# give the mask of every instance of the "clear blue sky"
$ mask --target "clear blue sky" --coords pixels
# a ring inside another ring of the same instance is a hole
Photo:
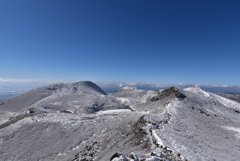
[[[185,83],[216,84],[240,85],[240,0],[234,0],[229,1],[217,0],[104,0],[0,0],[0,78],[68,80],[127,81]]]

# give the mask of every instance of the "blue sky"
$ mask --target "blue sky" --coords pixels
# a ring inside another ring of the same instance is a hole
[[[0,0],[0,54],[1,58],[0,69],[0,78],[29,79],[60,80],[70,81],[81,80],[112,81],[153,82],[184,83],[215,84],[240,85],[239,63],[240,59],[240,1],[204,0],[149,0],[76,0],[66,1],[60,0],[26,0],[22,1],[16,0]]]

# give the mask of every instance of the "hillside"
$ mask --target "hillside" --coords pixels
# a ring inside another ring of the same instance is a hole
[[[70,84],[55,84],[31,90],[20,95],[7,99],[1,100],[1,104],[0,109],[1,113],[0,132],[0,160],[49,160],[90,161],[94,160],[103,161],[109,160],[116,161],[145,160],[149,161],[166,160],[216,160],[220,161],[231,160],[237,160],[240,156],[240,142],[239,138],[240,134],[240,103],[228,99],[212,93],[203,90],[196,86],[184,89],[173,87],[164,90],[152,91],[146,91],[131,87],[125,87],[111,94],[107,94],[99,88],[96,84],[89,82],[78,82]]]
[[[46,86],[34,89],[19,95],[13,97],[0,100],[0,112],[17,112],[21,111],[26,110],[33,112],[50,112],[69,111],[72,113],[93,113],[99,110],[111,108],[124,108],[119,101],[114,98],[110,96],[94,83],[87,81],[82,82],[78,82],[70,84],[64,83],[53,84]]]
[[[215,93],[218,95],[232,100],[236,101],[240,103],[240,94],[233,94],[219,93]]]

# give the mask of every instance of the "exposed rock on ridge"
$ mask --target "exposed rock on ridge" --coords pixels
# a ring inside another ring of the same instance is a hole
[[[159,93],[157,95],[150,99],[149,100],[153,102],[154,101],[162,100],[168,97],[168,98],[172,99],[170,98],[177,98],[181,100],[185,99],[187,97],[182,93],[181,93],[179,88],[175,87],[171,87],[162,91],[159,91]]]

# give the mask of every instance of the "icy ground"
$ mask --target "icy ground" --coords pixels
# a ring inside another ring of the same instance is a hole
[[[213,160],[220,161],[237,161],[240,157],[240,105],[239,103],[203,90],[196,86],[184,89],[172,87],[165,90],[153,91],[146,91],[131,87],[125,87],[113,93],[108,94],[101,89],[95,84],[91,82],[78,82],[71,84],[55,84],[38,88],[8,99],[0,100],[0,161],[32,161],[34,160],[45,161],[53,160],[58,161],[106,161],[110,160],[115,161],[138,161],[189,160],[198,161],[205,160],[209,161]]]

